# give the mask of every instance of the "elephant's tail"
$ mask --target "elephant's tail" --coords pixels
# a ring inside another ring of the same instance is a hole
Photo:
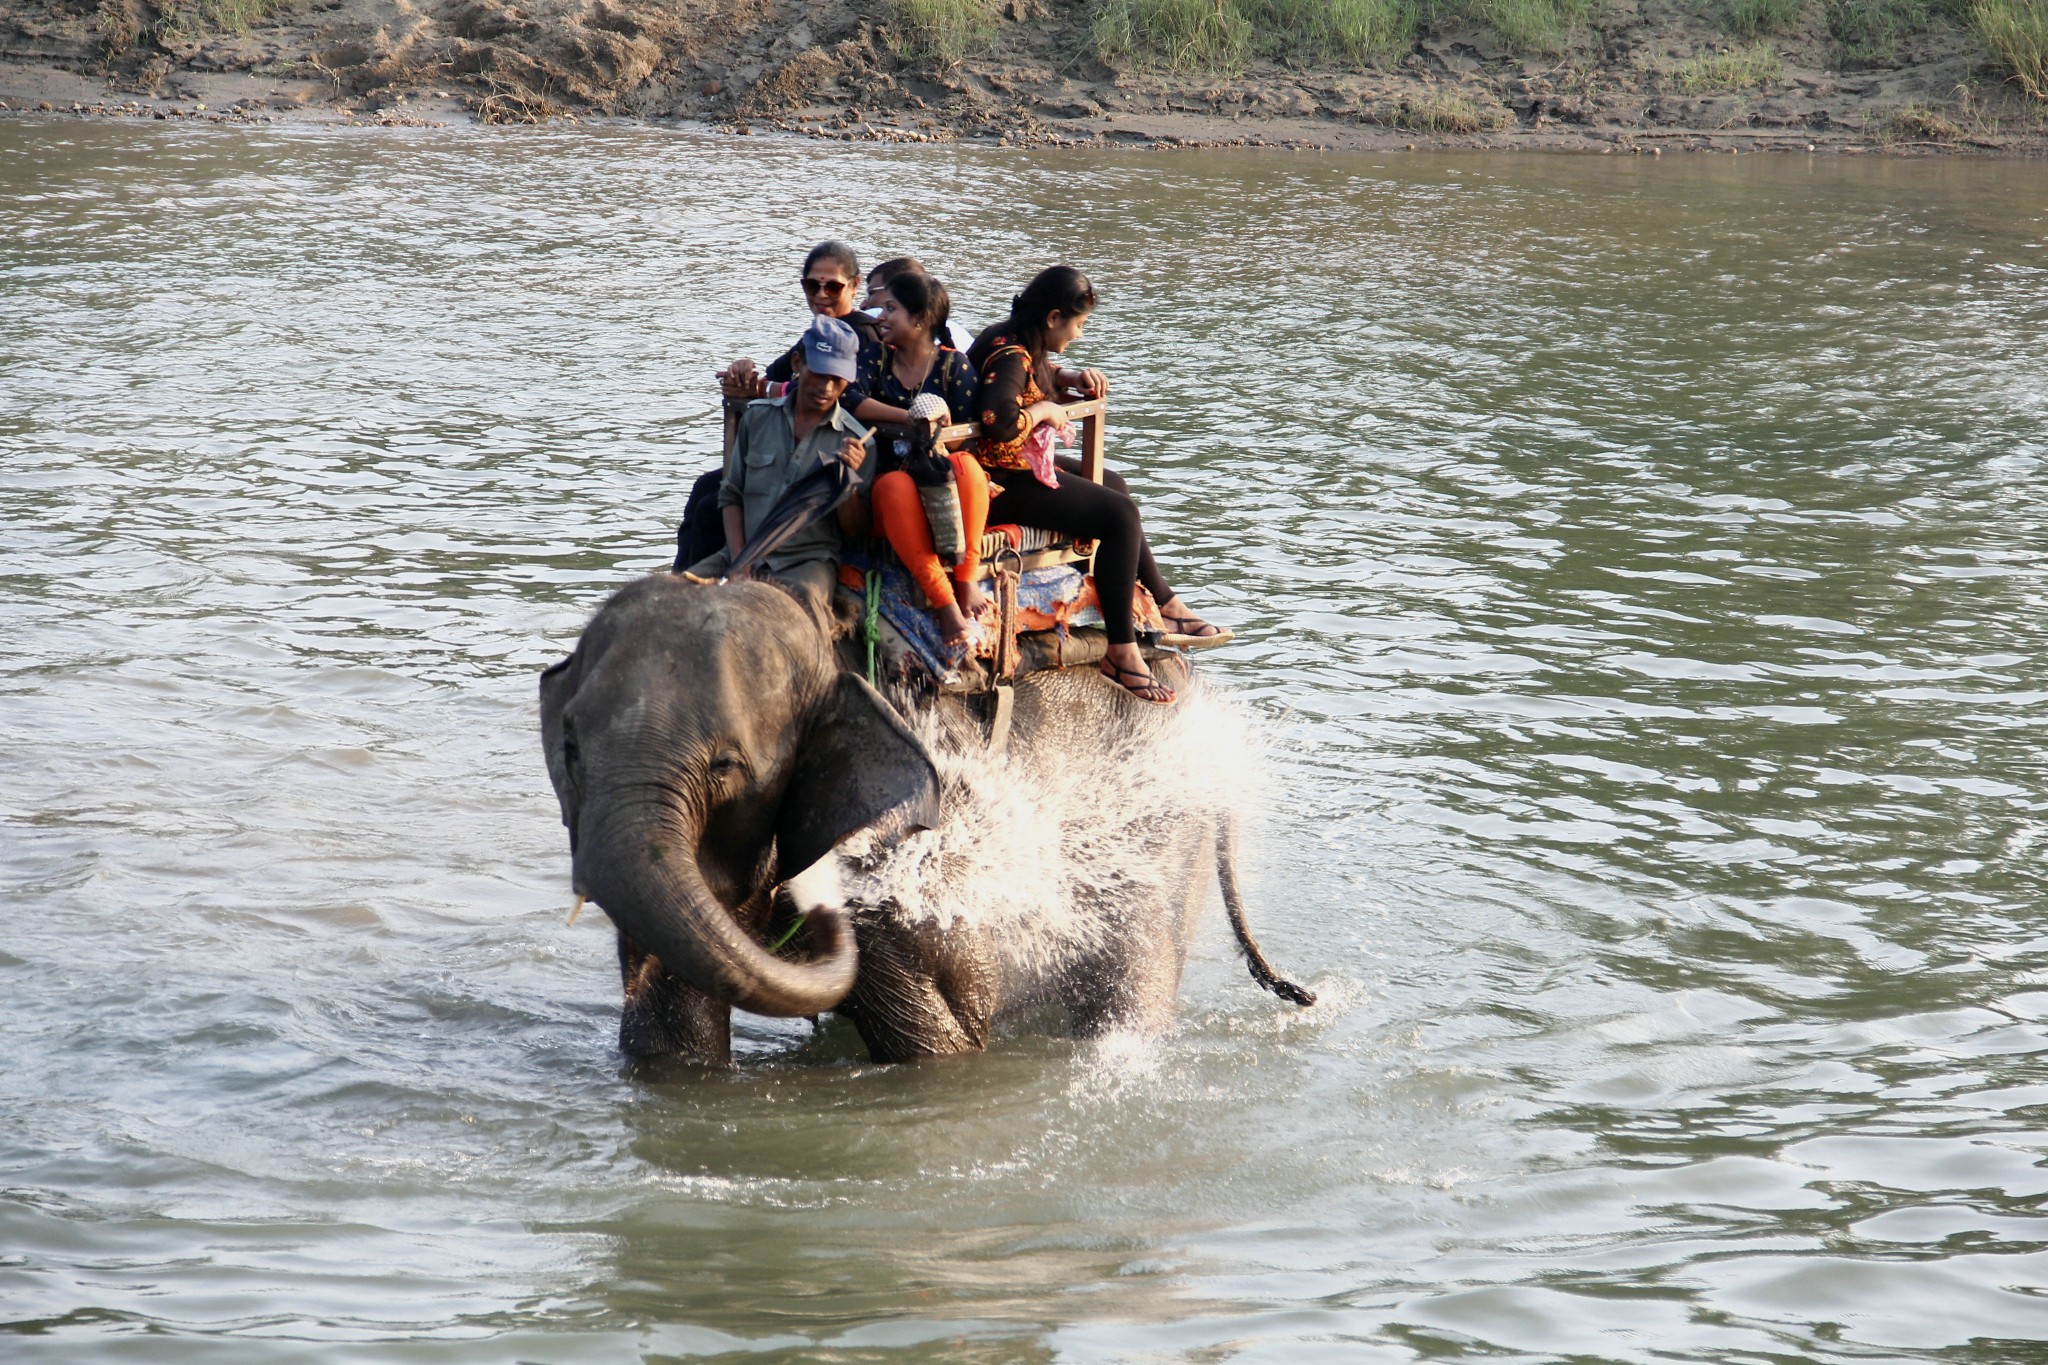
[[[1235,815],[1226,815],[1218,827],[1216,846],[1218,872],[1224,901],[1233,932],[1246,957],[1250,974],[1259,985],[1284,999],[1303,1007],[1313,1006],[1317,998],[1314,993],[1280,976],[1267,960],[1249,927],[1235,869],[1237,823]]]

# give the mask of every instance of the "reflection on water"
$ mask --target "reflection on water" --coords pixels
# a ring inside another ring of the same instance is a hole
[[[2011,1359],[2048,1331],[2042,938],[2048,411],[2048,175],[2019,164],[1079,155],[747,142],[641,131],[355,133],[0,123],[0,704],[9,923],[0,933],[0,1303],[10,1360],[620,1360],[734,1353],[861,1359]],[[655,563],[716,431],[707,373],[738,350],[764,356],[797,326],[800,249],[828,232],[929,259],[973,322],[991,320],[1031,262],[1076,259],[1104,294],[1084,357],[1113,371],[1117,445],[1175,581],[1243,637],[1204,665],[1261,719],[1274,797],[1250,871],[1268,948],[1323,996],[1301,1013],[1256,992],[1211,924],[1170,1039],[1081,1046],[1026,1030],[962,1065],[874,1068],[845,1027],[746,1023],[739,1074],[633,1079],[612,1052],[618,988],[601,920],[566,929],[566,853],[534,742],[533,681],[608,587]]]

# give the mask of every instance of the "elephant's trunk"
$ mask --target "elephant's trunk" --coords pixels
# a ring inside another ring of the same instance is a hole
[[[580,842],[577,887],[599,904],[621,929],[689,985],[715,999],[755,1014],[786,1017],[814,1015],[836,1007],[854,985],[857,957],[853,936],[842,911],[835,907],[818,907],[805,919],[813,960],[798,962],[776,957],[751,937],[709,887],[697,860],[700,831],[671,811],[643,808],[618,812],[602,824],[602,835]]]

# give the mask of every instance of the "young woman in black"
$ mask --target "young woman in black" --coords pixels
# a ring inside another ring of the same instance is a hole
[[[1161,704],[1173,702],[1175,694],[1152,676],[1135,642],[1132,589],[1141,581],[1157,603],[1174,640],[1189,644],[1221,643],[1230,633],[1200,619],[1165,582],[1147,545],[1137,508],[1123,479],[1105,470],[1101,485],[1088,481],[1074,457],[1057,457],[1044,480],[1032,468],[1028,448],[1041,425],[1064,431],[1067,425],[1054,396],[1065,388],[1093,398],[1107,395],[1107,379],[1100,371],[1060,368],[1055,359],[1080,335],[1097,301],[1089,280],[1073,267],[1055,266],[1041,272],[1012,301],[1010,317],[981,333],[968,354],[979,374],[982,435],[975,452],[990,477],[989,524],[1030,525],[1097,542],[1095,584],[1109,646],[1101,671],[1140,699]]]

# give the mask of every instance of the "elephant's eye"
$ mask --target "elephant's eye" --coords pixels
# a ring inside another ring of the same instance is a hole
[[[566,779],[572,790],[580,787],[580,749],[573,730],[566,722],[563,728],[562,749],[562,758]]]
[[[742,756],[733,751],[724,751],[715,756],[711,762],[709,770],[712,777],[720,781],[737,780],[746,776],[746,765]]]

